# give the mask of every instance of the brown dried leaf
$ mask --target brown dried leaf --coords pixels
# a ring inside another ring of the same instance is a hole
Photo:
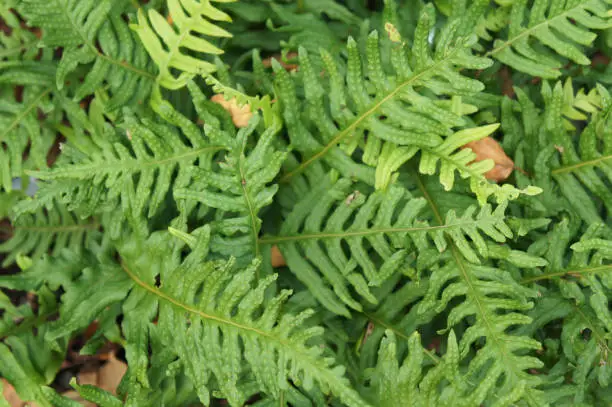
[[[284,258],[277,245],[273,245],[271,248],[271,263],[273,268],[277,268],[279,267],[286,266],[286,262]]]
[[[3,386],[3,396],[8,402],[11,407],[21,407],[26,403],[21,400],[14,388],[11,384],[4,379],[1,379]]]
[[[116,390],[120,382],[127,370],[127,364],[124,362],[118,359],[112,354],[108,362],[101,367],[98,372],[98,386],[103,389],[116,395]]]
[[[94,386],[98,384],[98,372],[94,370],[93,371],[89,370],[82,370],[77,374],[79,386],[80,385],[94,385]]]
[[[508,178],[514,169],[514,162],[507,156],[499,143],[494,139],[490,137],[487,137],[480,140],[474,141],[466,144],[462,148],[470,148],[476,155],[475,161],[482,161],[488,159],[492,159],[495,164],[494,168],[485,173],[485,177],[496,182],[502,181]]]
[[[230,113],[233,122],[236,127],[241,128],[246,127],[249,121],[253,114],[249,105],[239,106],[235,97],[227,101],[222,94],[217,94],[210,99],[215,103],[220,104],[224,109]]]
[[[272,66],[272,61],[273,59],[279,62],[282,67],[289,71],[297,71],[300,65],[289,63],[284,62],[281,55],[278,54],[271,57],[264,59],[262,62],[263,65],[268,68]],[[295,52],[289,52],[286,56],[286,60],[291,60],[297,58],[298,54]]]

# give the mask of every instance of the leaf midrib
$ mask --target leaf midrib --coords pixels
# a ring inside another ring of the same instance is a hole
[[[586,166],[596,166],[605,161],[612,159],[612,154],[604,156],[602,156],[595,159],[580,162],[575,164],[563,166],[555,169],[551,171],[552,175],[576,171],[576,170]]]
[[[332,239],[338,238],[361,237],[379,234],[405,233],[423,231],[428,231],[443,230],[457,227],[472,226],[478,222],[473,221],[471,222],[461,222],[434,226],[412,227],[398,227],[376,228],[358,230],[342,232],[328,232],[308,233],[296,235],[278,236],[263,237],[259,240],[260,244],[279,244],[296,241]]]
[[[27,174],[41,179],[66,178],[74,178],[78,179],[89,178],[100,175],[99,172],[110,173],[115,173],[128,171],[133,169],[140,170],[151,167],[160,167],[168,163],[181,161],[194,158],[208,151],[219,151],[227,148],[223,146],[208,146],[193,150],[174,156],[166,157],[160,160],[142,161],[137,159],[129,160],[118,160],[112,163],[106,162],[101,162],[85,165],[79,164],[70,166],[70,170],[66,169],[43,171],[26,171]],[[89,172],[88,176],[83,177],[83,172]],[[108,167],[111,163],[113,167]]]
[[[4,140],[5,138],[32,110],[38,106],[38,102],[47,95],[51,92],[52,88],[46,88],[34,99],[30,103],[26,108],[19,113],[11,123],[0,135],[0,141]]]

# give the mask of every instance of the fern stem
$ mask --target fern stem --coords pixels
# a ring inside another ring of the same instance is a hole
[[[327,233],[325,232],[295,235],[281,236],[270,236],[259,239],[259,244],[280,244],[290,242],[310,240],[317,240],[343,238],[369,236],[379,234],[385,234],[441,230],[464,226],[471,226],[475,222],[457,222],[459,223],[446,224],[434,226],[414,227],[400,227],[376,228],[361,230],[357,230],[338,233]]]
[[[555,169],[551,171],[551,175],[555,175],[563,173],[572,172],[582,167],[587,166],[596,166],[601,163],[607,160],[612,159],[612,154],[606,156],[602,156],[595,159],[581,162],[576,164],[564,166]]]
[[[248,208],[251,222],[251,233],[253,244],[254,253],[254,257],[258,257],[260,255],[260,251],[258,235],[258,222],[257,214],[254,208],[249,195],[247,188],[246,174],[243,167],[243,162],[244,156],[242,155],[240,159],[239,165],[239,169],[241,181],[241,187],[243,192],[244,198]],[[257,267],[256,272],[256,279],[259,280],[259,270]]]
[[[571,270],[555,271],[546,273],[536,276],[526,278],[521,281],[521,284],[526,284],[538,281],[550,279],[555,277],[559,277],[567,275],[578,274],[586,274],[599,272],[604,271],[612,271],[612,265],[602,265],[598,266],[578,269]]]
[[[118,171],[137,170],[149,167],[160,166],[172,162],[192,159],[199,156],[205,152],[212,152],[224,150],[227,147],[219,146],[208,146],[192,150],[176,155],[157,160],[145,161],[140,161],[136,159],[130,160],[116,160],[111,167],[107,161],[84,165],[72,165],[66,168],[72,167],[71,170],[65,169],[61,169],[59,178],[71,178],[80,179],[106,172],[118,173]],[[56,178],[54,171],[33,171],[25,170],[26,174],[42,179],[51,179]]]

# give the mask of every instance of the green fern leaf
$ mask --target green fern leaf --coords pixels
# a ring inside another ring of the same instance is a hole
[[[215,65],[207,61],[188,54],[186,50],[198,54],[221,54],[222,50],[210,42],[206,37],[218,38],[231,37],[230,33],[212,22],[219,21],[232,21],[229,16],[212,5],[210,0],[167,0],[168,8],[173,23],[168,22],[156,9],[149,9],[147,16],[141,8],[138,12],[138,23],[131,26],[138,34],[151,57],[160,70],[157,81],[161,86],[171,89],[177,89],[185,86],[188,81],[197,75],[206,76],[215,71]],[[216,3],[228,3],[236,0],[211,0]],[[177,70],[181,73],[176,77],[172,70]]]
[[[515,0],[512,4],[509,28],[507,39],[497,39],[492,50],[487,54],[520,71],[543,78],[558,78],[561,74],[560,69],[563,64],[555,55],[564,57],[578,64],[585,65],[590,64],[590,60],[580,47],[590,45],[598,35],[590,31],[606,29],[612,26],[609,3],[607,0],[534,0],[528,9],[528,0]]]
[[[128,2],[121,0],[104,0],[98,2],[94,0],[23,0],[20,4],[19,11],[28,18],[29,24],[43,28],[43,36],[41,44],[47,47],[63,47],[63,55],[56,72],[56,82],[59,89],[64,87],[67,75],[75,70],[81,64],[93,64],[83,82],[76,90],[74,97],[77,101],[92,93],[101,86],[105,85],[113,95],[106,107],[110,112],[131,102],[135,103],[144,101],[149,93],[155,76],[151,71],[151,64],[142,45],[132,35],[122,17]]]
[[[282,315],[279,310],[290,293],[285,291],[264,304],[264,292],[276,277],[270,276],[251,287],[258,261],[241,271],[232,271],[232,262],[201,263],[208,249],[209,232],[201,233],[196,247],[180,266],[175,256],[163,259],[151,252],[157,249],[163,236],[151,237],[148,249],[134,239],[127,240],[120,251],[123,261],[122,270],[116,270],[132,280],[133,287],[124,304],[125,319],[123,325],[128,343],[127,358],[131,368],[128,372],[129,387],[127,405],[135,402],[137,393],[148,391],[149,381],[146,375],[149,336],[157,335],[171,348],[195,386],[202,403],[208,404],[210,396],[208,382],[214,377],[220,387],[221,394],[233,405],[242,405],[244,398],[236,384],[248,374],[254,379],[261,391],[276,396],[287,387],[287,378],[308,389],[315,383],[334,394],[347,405],[362,406],[368,405],[350,387],[343,375],[343,368],[334,366],[333,358],[323,357],[322,349],[306,345],[307,341],[320,333],[321,329],[305,327],[304,322],[312,313],[308,311],[297,315]],[[156,271],[145,265],[156,257],[165,265]],[[155,275],[160,271],[161,287],[155,286]],[[157,313],[157,324],[154,328],[150,322]],[[179,274],[185,279],[186,285],[176,278]]]
[[[3,267],[13,264],[18,256],[28,256],[36,260],[50,251],[55,255],[64,249],[68,248],[78,253],[84,248],[88,248],[100,241],[99,224],[91,219],[81,220],[71,213],[62,205],[53,205],[49,211],[39,210],[35,213],[22,216],[12,225],[12,238],[0,244],[0,253],[8,253],[2,264]]]
[[[421,170],[427,173],[435,172],[437,163],[442,160],[441,181],[449,189],[453,186],[454,172],[458,170],[463,177],[472,176],[472,187],[483,204],[489,195],[495,195],[500,202],[517,197],[521,192],[509,185],[503,187],[488,183],[483,174],[489,169],[490,162],[470,163],[473,159],[470,149],[455,151],[469,141],[485,137],[495,130],[496,125],[454,132],[451,128],[466,125],[465,119],[425,94],[452,95],[468,95],[482,90],[482,84],[457,73],[460,68],[481,69],[490,66],[490,60],[472,55],[469,49],[473,41],[457,35],[459,20],[446,26],[432,50],[427,37],[436,20],[433,8],[426,7],[421,15],[410,55],[405,45],[399,44],[391,47],[391,55],[382,63],[378,35],[375,31],[368,37],[365,58],[361,56],[356,42],[350,38],[347,46],[348,56],[346,78],[332,56],[322,50],[326,79],[322,84],[316,69],[305,50],[300,50],[301,81],[293,81],[281,66],[273,61],[281,109],[292,147],[306,157],[299,165],[289,166],[281,181],[286,182],[310,168],[321,159],[346,177],[355,177],[370,184],[385,188],[391,175],[380,173],[375,177],[369,168],[353,162],[348,156],[356,146],[362,144],[368,164],[391,171],[422,150]],[[393,165],[378,159],[384,141],[395,146],[407,146],[403,155],[390,157],[382,154],[383,160],[394,160]],[[302,102],[296,95],[298,85],[306,96]],[[536,190],[524,190],[528,194],[538,193]],[[364,65],[367,70],[367,81],[363,71]]]
[[[132,116],[127,116],[123,131],[118,131],[107,128],[104,134],[97,137],[98,146],[94,146],[91,155],[86,155],[65,145],[63,165],[43,172],[30,172],[35,177],[53,182],[41,187],[41,194],[47,197],[54,197],[60,201],[69,203],[69,208],[76,210],[82,215],[88,216],[94,213],[110,213],[114,220],[114,231],[110,233],[116,237],[120,232],[119,227],[123,218],[121,213],[111,213],[121,204],[123,216],[142,231],[142,226],[137,223],[146,209],[150,217],[159,211],[165,201],[168,190],[173,185],[177,188],[190,182],[191,176],[187,168],[198,162],[201,168],[211,165],[212,157],[216,152],[225,148],[221,145],[209,144],[198,127],[185,119],[181,123],[185,141],[176,128],[145,119],[141,121]],[[33,210],[27,201],[16,215]],[[174,180],[172,174],[178,168],[181,175]],[[139,181],[134,182],[134,174],[140,175]]]
[[[368,287],[380,285],[390,277],[408,267],[410,258],[415,256],[421,268],[434,256],[448,249],[448,237],[462,256],[474,263],[480,263],[479,256],[489,257],[489,249],[481,233],[500,243],[513,235],[504,218],[505,205],[501,205],[494,212],[489,205],[483,206],[478,214],[476,206],[469,207],[460,217],[453,211],[449,211],[443,224],[434,227],[418,218],[428,202],[422,198],[412,198],[406,190],[395,186],[386,191],[376,191],[368,197],[358,190],[351,191],[352,181],[343,178],[335,183],[328,178],[316,179],[316,185],[292,207],[283,224],[278,237],[263,237],[259,243],[270,245],[278,245],[289,267],[323,305],[332,311],[344,315],[350,315],[344,304],[358,311],[362,311],[362,305],[351,297],[349,286],[370,303],[378,302]],[[509,258],[510,252],[501,257]]]

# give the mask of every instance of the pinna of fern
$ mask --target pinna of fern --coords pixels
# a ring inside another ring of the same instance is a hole
[[[194,55],[217,55],[224,52],[206,38],[223,38],[231,37],[230,33],[214,23],[221,21],[231,21],[230,16],[210,3],[230,3],[236,0],[170,0],[167,2],[169,15],[167,20],[154,8],[149,9],[147,15],[142,9],[138,9],[138,23],[131,26],[138,34],[144,46],[159,69],[159,73],[156,80],[159,85],[171,89],[177,89],[186,85],[187,81],[198,75],[206,76],[215,71],[217,67],[212,63]],[[179,70],[179,75],[175,77],[174,70]]]

